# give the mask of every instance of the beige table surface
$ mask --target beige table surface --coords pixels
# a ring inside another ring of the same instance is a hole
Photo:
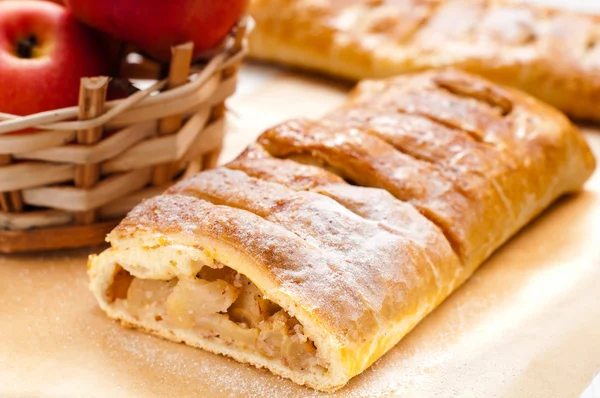
[[[390,352],[337,393],[327,396],[354,397],[405,396],[410,397],[577,397],[600,368],[600,172],[597,172],[581,194],[561,200],[497,252],[476,274]],[[0,257],[0,397],[308,397],[321,395],[270,374],[226,358],[126,329],[105,317],[86,288],[85,257],[96,249]],[[229,129],[223,161],[231,159],[265,127],[293,116],[315,117],[341,102],[348,87],[322,79],[250,65],[243,70],[241,92],[230,101]],[[586,135],[600,159],[600,129],[587,127]],[[600,2],[582,0],[570,2],[571,6],[600,9]]]
[[[574,397],[583,391],[600,365],[600,174],[596,173],[581,195],[561,200],[500,250],[460,289],[397,346],[365,372],[334,396],[431,396]],[[105,317],[86,288],[85,259],[90,249],[39,255],[1,256],[0,264],[0,397],[29,396],[57,397],[108,396],[128,397],[311,396],[317,394],[273,375],[229,359],[125,329]],[[265,126],[296,115],[317,116],[342,100],[347,87],[300,75],[278,74],[255,91],[231,100],[230,131],[225,158],[230,158]],[[600,158],[600,131],[587,130],[587,136]]]

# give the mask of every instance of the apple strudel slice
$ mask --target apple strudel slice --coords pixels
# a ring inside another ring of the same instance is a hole
[[[375,362],[474,272],[483,260],[560,195],[578,190],[594,169],[595,162],[583,138],[563,114],[525,95],[456,70],[443,70],[360,84],[345,105],[318,121],[294,120],[268,130],[234,162],[217,169],[203,172],[178,183],[162,195],[139,204],[108,236],[111,247],[89,261],[90,288],[108,316],[162,337],[236,358],[319,390],[334,391]]]
[[[351,79],[378,78],[433,68],[453,66],[523,90],[562,110],[573,117],[600,120],[600,16],[564,11],[508,0],[251,0],[250,11],[257,23],[250,39],[250,53],[255,58],[284,63]]]

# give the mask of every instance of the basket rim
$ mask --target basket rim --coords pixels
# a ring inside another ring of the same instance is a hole
[[[232,33],[223,42],[224,47],[222,51],[213,56],[204,65],[193,64],[188,77],[196,77],[177,87],[156,93],[167,86],[168,79],[157,80],[152,85],[125,98],[110,101],[106,102],[104,113],[97,117],[80,121],[76,120],[69,120],[76,118],[79,110],[78,105],[22,116],[14,115],[0,112],[0,136],[27,128],[35,128],[39,130],[75,131],[94,128],[105,124],[133,106],[147,103],[149,99],[153,102],[159,101],[158,97],[163,101],[170,101],[178,97],[184,96],[199,88],[216,73],[241,61],[248,51],[248,37],[254,27],[254,21],[250,15],[244,15],[232,29]]]

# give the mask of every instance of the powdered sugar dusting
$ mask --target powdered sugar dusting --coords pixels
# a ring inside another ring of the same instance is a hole
[[[225,397],[289,397],[290,394],[302,391],[302,396],[309,397],[317,397],[322,394],[296,385],[289,381],[274,375],[263,369],[258,369],[246,364],[241,364],[229,358],[205,352],[195,348],[164,341],[158,338],[143,333],[130,330],[124,335],[122,330],[114,329],[106,335],[107,348],[116,356],[125,355],[132,359],[147,371],[153,372],[161,378],[160,383],[171,383],[174,378],[186,386],[185,391],[193,391],[200,394],[205,385],[211,385],[211,391]],[[272,388],[275,382],[279,388]]]
[[[263,369],[258,369],[222,356],[209,353],[194,348],[165,341],[143,333],[131,330],[122,331],[116,326],[105,335],[106,347],[115,358],[127,357],[129,362],[134,362],[146,373],[157,375],[159,383],[172,383],[175,379],[180,385],[176,388],[183,388],[188,393],[203,393],[206,385],[210,385],[210,393],[225,397],[257,397],[287,398],[291,396],[348,398],[355,397],[378,397],[398,395],[425,381],[434,375],[427,369],[442,365],[451,358],[441,352],[428,351],[427,347],[419,349],[410,343],[393,350],[343,388],[334,393],[326,394],[296,385],[289,381],[274,375]],[[415,368],[411,363],[415,357],[427,358],[427,364]],[[404,372],[398,369],[406,368]]]

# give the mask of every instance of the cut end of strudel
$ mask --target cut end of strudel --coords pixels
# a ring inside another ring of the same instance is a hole
[[[183,180],[164,193],[137,206],[107,238],[112,247],[89,261],[91,289],[108,316],[161,337],[232,357],[319,390],[330,391],[341,387],[381,357],[466,279],[498,247],[562,194],[578,190],[595,168],[594,159],[577,129],[559,112],[523,94],[455,70],[443,70],[361,83],[344,106],[318,121],[294,120],[269,129],[233,163]]]
[[[277,281],[267,265],[239,248],[245,239],[263,240],[259,249],[264,252],[278,250],[277,245],[292,237],[275,230],[268,238],[258,232],[262,227],[256,217],[240,214],[185,196],[173,195],[153,199],[147,202],[153,209],[135,221],[135,231],[121,228],[110,235],[112,248],[90,261],[91,288],[100,300],[101,306],[110,316],[130,325],[174,341],[182,342],[262,367],[300,383],[326,389],[344,384],[346,378],[339,359],[328,356],[334,342],[310,316],[310,310],[298,306]],[[168,208],[175,212],[177,220],[164,211]],[[297,271],[299,278],[303,271],[299,263]],[[277,262],[277,255],[273,253],[270,261]],[[203,227],[211,228],[203,233],[197,229]]]

